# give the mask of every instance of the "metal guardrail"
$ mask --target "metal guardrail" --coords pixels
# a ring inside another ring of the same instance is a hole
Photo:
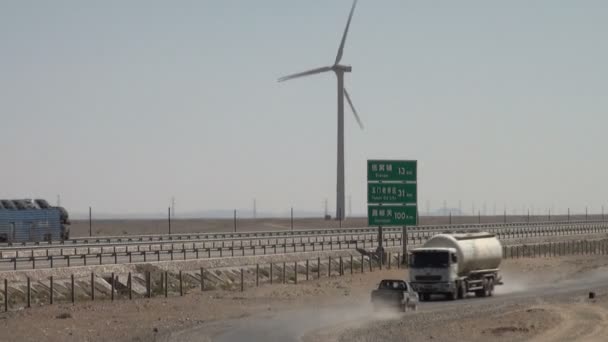
[[[115,253],[118,248],[137,248],[138,253],[142,247],[150,252],[152,246],[158,246],[162,250],[164,246],[170,246],[189,243],[198,248],[214,248],[218,246],[235,248],[235,247],[255,245],[259,246],[276,244],[321,242],[332,241],[352,241],[370,239],[377,237],[377,228],[372,229],[351,229],[352,233],[342,232],[333,234],[277,236],[241,238],[215,239],[167,240],[145,241],[125,241],[108,244],[103,243],[97,244],[85,244],[25,246],[0,248],[0,259],[17,256],[24,253],[31,256],[35,255],[35,251],[45,251],[47,256],[53,251],[59,251],[62,255],[64,250],[88,249],[90,255],[93,248],[102,250],[110,248]],[[570,223],[537,225],[520,227],[516,226],[491,228],[487,227],[483,230],[497,235],[498,238],[508,238],[563,235],[594,233],[600,233],[608,230],[608,222],[601,222],[597,223]],[[480,230],[480,226],[460,227],[453,229],[442,229],[433,225],[434,229],[408,231],[408,241],[423,241],[438,233],[449,231],[463,232]],[[384,233],[386,238],[393,238],[395,234],[400,236],[402,232],[401,228],[387,228]]]
[[[50,246],[54,245],[115,244],[138,242],[154,242],[192,240],[229,239],[238,239],[262,237],[300,236],[338,234],[373,233],[377,232],[378,227],[356,227],[351,228],[312,229],[308,230],[278,230],[268,231],[228,232],[190,233],[175,234],[131,235],[88,237],[75,238],[63,241],[28,242],[14,243],[0,243],[0,249],[21,246]],[[605,221],[540,221],[534,222],[495,223],[473,224],[429,225],[407,227],[410,231],[431,231],[454,230],[469,230],[474,229],[497,232],[497,228],[501,229],[516,228],[529,228],[547,225],[605,223]],[[400,232],[402,227],[385,227],[384,232]]]
[[[85,245],[81,247],[73,246],[35,247],[37,248],[20,247],[11,254],[6,250],[0,251],[0,264],[13,264],[13,269],[17,269],[17,263],[30,265],[35,268],[37,262],[47,262],[52,269],[56,260],[63,261],[64,266],[74,266],[70,260],[84,260],[78,265],[87,265],[87,259],[99,258],[99,264],[103,264],[104,258],[113,258],[115,263],[119,263],[118,259],[123,258],[120,263],[147,261],[147,256],[151,254],[158,256],[156,261],[173,260],[175,254],[179,253],[183,254],[183,259],[187,260],[187,254],[196,259],[200,258],[201,253],[207,257],[221,257],[284,253],[306,252],[318,250],[335,250],[358,248],[371,248],[377,246],[377,236],[375,232],[366,234],[350,234],[314,236],[253,238],[209,241],[155,242],[156,243],[138,242],[122,245],[101,246],[93,247]],[[608,233],[608,223],[587,223],[583,224],[569,224],[528,227],[495,228],[499,238],[503,240],[523,238],[551,236],[571,236],[575,235]],[[408,245],[420,244],[435,234],[444,232],[440,229],[429,231],[416,231],[408,233]],[[400,232],[385,232],[385,246],[402,245],[402,237]],[[172,258],[162,259],[160,255],[168,255]],[[40,255],[36,250],[43,250],[46,255]],[[133,262],[133,256],[140,259]],[[58,251],[61,254],[52,254]]]

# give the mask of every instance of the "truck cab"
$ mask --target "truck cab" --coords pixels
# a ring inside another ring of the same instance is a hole
[[[440,293],[445,294],[449,297],[453,296],[457,290],[456,286],[459,280],[458,269],[458,260],[457,251],[453,248],[418,248],[413,250],[410,256],[410,282],[415,291],[418,292],[423,300],[428,300],[431,293]]]

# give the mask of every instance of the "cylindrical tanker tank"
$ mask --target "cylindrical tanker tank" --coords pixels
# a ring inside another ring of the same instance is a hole
[[[472,271],[481,270],[497,269],[501,263],[502,257],[502,247],[499,241],[494,234],[484,233],[459,233],[455,234],[439,234],[432,237],[424,243],[424,248],[455,248],[458,258],[458,275],[466,274]]]

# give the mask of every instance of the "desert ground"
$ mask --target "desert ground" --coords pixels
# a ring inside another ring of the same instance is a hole
[[[418,311],[405,313],[373,312],[369,302],[369,293],[382,278],[407,277],[407,270],[395,269],[309,281],[298,284],[265,286],[248,289],[241,293],[217,290],[201,292],[193,291],[183,297],[143,299],[129,301],[64,304],[20,310],[0,314],[1,341],[296,341],[313,342],[336,341],[529,341],[605,341],[608,334],[608,258],[601,256],[573,256],[573,257],[506,260],[502,266],[505,285],[498,287],[493,298],[471,298],[450,302],[439,299],[420,304]],[[588,291],[596,291],[596,299],[588,300]]]
[[[73,220],[70,228],[72,237],[82,237],[89,236],[90,229],[93,236],[124,235],[167,234],[169,230],[169,221],[156,219],[112,219],[100,220],[93,218],[90,228],[88,220]],[[171,233],[216,232],[231,232],[235,230],[233,219],[221,219],[200,218],[196,219],[171,219]],[[321,218],[294,218],[293,225],[295,230],[347,227],[367,227],[367,217],[352,217],[340,222],[333,220],[325,220]],[[245,219],[237,218],[236,231],[260,231],[287,230],[291,229],[291,218],[271,218]],[[480,223],[501,223],[505,221],[504,216],[453,216],[451,220],[452,224]],[[420,225],[440,225],[449,224],[450,220],[449,216],[420,216]],[[524,222],[528,221],[528,216],[506,216],[506,222]],[[537,222],[550,220],[548,216],[530,216],[530,222]],[[551,221],[566,221],[568,216],[551,216]],[[572,215],[569,220],[585,220],[585,215]],[[587,220],[602,220],[601,215],[588,215]]]

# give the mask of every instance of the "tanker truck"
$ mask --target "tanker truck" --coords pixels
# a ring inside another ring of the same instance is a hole
[[[428,301],[433,294],[443,294],[450,300],[465,298],[467,293],[471,292],[480,297],[492,296],[495,285],[502,285],[499,267],[502,257],[502,246],[494,234],[486,233],[456,233],[454,234],[439,234],[432,237],[420,248],[412,249],[410,257],[410,283],[412,287],[419,295],[421,301]]]

